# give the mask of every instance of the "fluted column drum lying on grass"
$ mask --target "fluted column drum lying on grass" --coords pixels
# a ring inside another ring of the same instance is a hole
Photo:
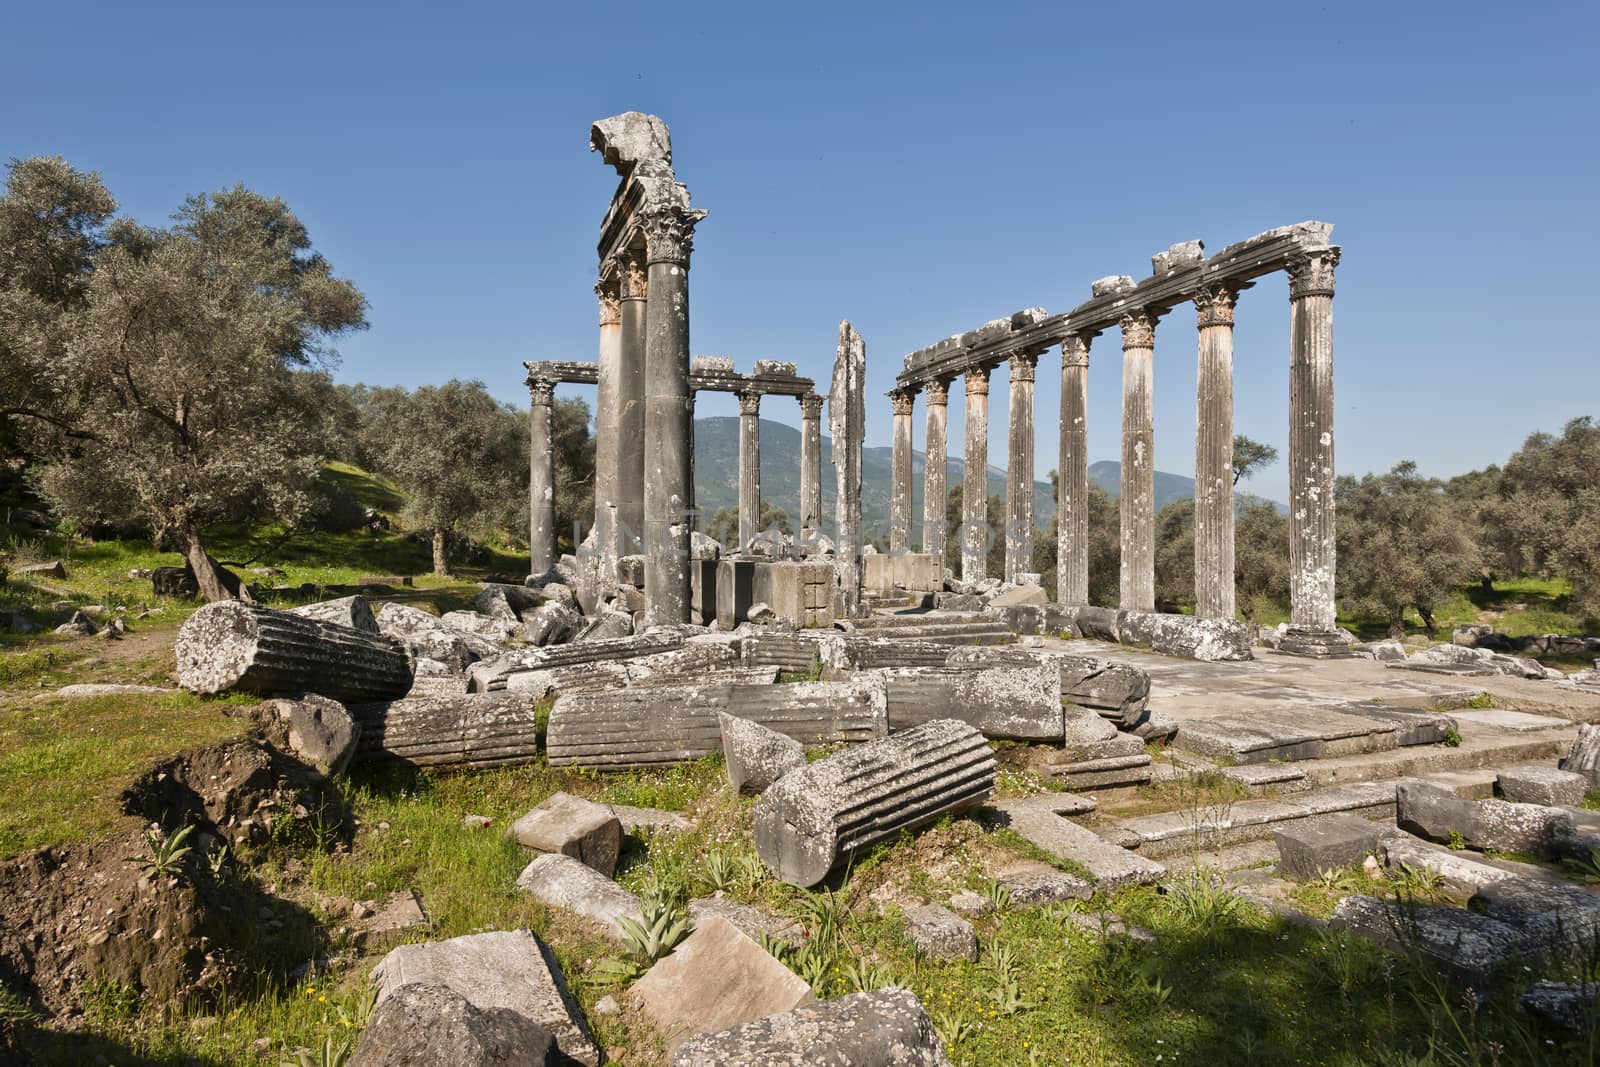
[[[497,691],[521,687],[511,680],[520,673],[544,671],[586,664],[634,659],[683,648],[684,636],[674,631],[551,646],[520,656],[499,671],[485,679],[486,691]]]
[[[361,726],[358,753],[363,759],[393,759],[419,766],[454,766],[485,767],[529,762],[536,758],[538,729],[534,702],[527,693],[512,692],[411,698],[350,706],[350,713]]]
[[[968,724],[945,718],[822,759],[785,775],[762,795],[755,808],[754,825],[757,853],[783,881],[806,888],[820,883],[841,858],[879,841],[979,803],[991,795],[995,780],[995,758],[982,734]]]
[[[719,712],[751,720],[805,744],[867,741],[887,733],[883,688],[874,682],[754,684],[717,680],[698,684],[635,685],[623,690],[565,694],[556,700],[548,723],[547,754],[551,766],[571,765],[609,769],[655,766],[711,756],[721,750]]]
[[[180,684],[191,692],[211,694],[234,690],[264,695],[316,693],[347,704],[397,699],[410,690],[413,682],[413,663],[404,645],[395,639],[238,601],[224,601],[201,607],[178,631],[175,650]]]

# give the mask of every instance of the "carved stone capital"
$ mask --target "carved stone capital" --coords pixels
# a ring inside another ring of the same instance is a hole
[[[903,415],[909,416],[914,412],[915,393],[910,391],[898,391],[890,394],[893,414],[897,416]]]
[[[1154,342],[1155,318],[1146,309],[1138,308],[1130,311],[1121,317],[1120,322],[1123,348],[1153,348]]]
[[[530,401],[533,406],[548,406],[552,404],[557,383],[551,380],[539,379],[528,379],[526,383],[529,389]]]
[[[1035,378],[1036,367],[1038,358],[1037,354],[1017,353],[1009,357],[1010,373],[1012,381],[1022,381],[1033,382]]]
[[[929,384],[926,388],[926,401],[929,406],[947,406],[949,382],[943,380],[939,380]]]
[[[989,370],[985,368],[976,368],[966,372],[964,389],[967,396],[987,395],[989,390]]]
[[[1218,284],[1204,287],[1194,294],[1198,326],[1202,329],[1214,326],[1223,326],[1232,327],[1234,323],[1234,311],[1238,296],[1238,288],[1227,284]]]
[[[648,298],[648,282],[647,259],[642,249],[632,249],[620,260],[621,299],[636,299],[643,300]]]
[[[618,275],[612,274],[603,278],[593,287],[598,299],[599,315],[599,324],[603,326],[620,324],[621,316],[621,284]]]
[[[741,391],[736,394],[738,400],[739,412],[740,416],[759,416],[760,404],[763,394],[751,391]]]
[[[810,420],[820,419],[824,401],[824,397],[818,394],[806,394],[799,397],[800,406],[803,419]]]
[[[1074,334],[1064,338],[1061,344],[1063,367],[1089,367],[1090,337],[1078,334]]]
[[[1290,257],[1286,264],[1291,300],[1316,295],[1333,297],[1335,286],[1335,269],[1340,259],[1340,249],[1335,246],[1319,250],[1299,253]]]
[[[649,263],[663,262],[687,263],[691,257],[694,226],[708,214],[703,210],[672,207],[664,207],[642,212],[638,217],[640,227],[646,238]]]

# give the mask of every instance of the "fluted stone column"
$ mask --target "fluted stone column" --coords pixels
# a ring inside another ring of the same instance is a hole
[[[802,419],[800,465],[800,532],[803,543],[812,544],[821,534],[821,481],[820,420],[824,398],[816,393],[799,397]]]
[[[1037,355],[1018,353],[1010,357],[1010,381],[1008,451],[1005,581],[1018,583],[1023,573],[1032,571],[1033,541],[1034,424],[1033,411],[1035,375]]]
[[[988,429],[987,408],[989,381],[989,368],[977,368],[967,372],[965,379],[965,422],[962,543],[962,581],[967,582],[980,581],[986,577],[987,507],[987,445]]]
[[[1124,359],[1123,365],[1122,442],[1120,485],[1120,607],[1126,610],[1154,611],[1153,379],[1153,350],[1155,319],[1146,309],[1135,309],[1121,318]]]
[[[741,392],[737,394],[739,407],[739,508],[738,517],[739,543],[735,550],[743,553],[759,532],[761,490],[760,485],[760,441],[759,418],[761,394],[754,392]]]
[[[893,417],[892,426],[891,482],[889,549],[891,553],[904,553],[910,550],[912,498],[912,418],[914,410],[915,393],[907,391],[890,393]]]
[[[620,276],[609,268],[595,288],[599,305],[599,343],[597,369],[594,494],[594,521],[598,545],[610,544],[609,524],[613,506],[619,503],[618,491],[625,440],[619,429],[622,400],[618,380],[621,368],[621,321]]]
[[[1337,246],[1304,253],[1287,264],[1291,304],[1290,432],[1291,620],[1280,650],[1315,656],[1347,655],[1350,647],[1336,632],[1335,574],[1336,560],[1334,480],[1332,304],[1335,268],[1341,255]]]
[[[552,407],[555,382],[529,378],[527,382],[530,398],[530,575],[544,575],[555,563],[554,461],[552,443]]]
[[[642,551],[645,467],[644,450],[645,410],[644,395],[648,288],[646,259],[642,250],[635,249],[624,258],[621,266],[619,352],[617,375],[619,460],[616,486],[618,523],[622,528],[620,551],[628,555]]]
[[[922,539],[922,551],[944,557],[945,547],[947,456],[947,415],[948,383],[943,380],[928,385],[926,427],[924,481],[924,509]]]
[[[688,623],[690,608],[690,528],[688,510],[692,507],[691,428],[693,402],[689,385],[690,343],[688,272],[694,227],[705,212],[668,206],[645,212],[639,219],[648,244],[648,289],[644,397],[644,500],[645,610],[647,624]]]
[[[1195,488],[1195,601],[1197,617],[1233,619],[1235,614],[1235,561],[1233,483],[1233,324],[1238,290],[1224,283],[1206,288],[1194,296],[1198,319],[1198,354]]]
[[[1087,436],[1087,378],[1091,336],[1073,335],[1062,341],[1062,377],[1060,415],[1060,449],[1058,469],[1058,490],[1057,601],[1062,604],[1083,605],[1088,603],[1089,591],[1088,561],[1089,523]]]

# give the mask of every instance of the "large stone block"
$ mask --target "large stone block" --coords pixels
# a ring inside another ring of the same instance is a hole
[[[179,630],[175,651],[180,684],[192,692],[209,694],[234,690],[267,696],[315,693],[347,704],[399,698],[411,689],[414,666],[404,646],[394,639],[237,601],[210,603],[191,616]]]
[[[509,833],[520,845],[540,851],[558,853],[577,859],[608,878],[613,874],[621,850],[622,836],[621,823],[608,807],[559,791],[543,801],[511,825]]]
[[[718,1031],[814,1001],[811,987],[726,919],[714,916],[703,920],[672,954],[656,962],[629,990],[629,997],[637,1002],[654,1024],[670,1052],[694,1035]]]
[[[377,1001],[380,1006],[403,987],[417,983],[448,988],[481,1011],[506,1010],[534,1021],[553,1033],[560,1052],[578,1063],[593,1067],[599,1063],[600,1053],[549,947],[531,931],[517,930],[474,934],[431,943],[402,945],[389,952],[373,971],[372,977],[378,984]]]
[[[265,701],[251,709],[253,716],[265,727],[268,734],[287,751],[322,775],[331,776],[344,771],[357,750],[360,727],[346,708],[334,700],[314,695],[308,695],[299,699],[281,699]]]
[[[1588,779],[1581,774],[1540,764],[1529,764],[1503,770],[1497,774],[1496,791],[1507,800],[1549,806],[1565,806],[1576,807],[1581,805],[1588,789]]]
[[[1317,819],[1292,822],[1273,832],[1280,857],[1279,870],[1296,881],[1311,881],[1324,871],[1337,871],[1361,862],[1376,850],[1383,831],[1380,825],[1358,816],[1338,814]]]
[[[864,558],[863,588],[867,592],[882,595],[889,595],[899,591],[914,593],[932,593],[942,591],[944,572],[942,556],[931,553],[874,553]]]
[[[522,1015],[504,1008],[480,1009],[463,996],[447,987],[415,983],[403,986],[376,1008],[348,1062],[351,1067],[454,1067],[458,1065],[502,1063],[538,1067],[553,1063],[555,1038],[548,1029]]]
[[[537,857],[523,870],[516,883],[518,889],[529,893],[547,905],[576,913],[590,919],[608,936],[620,941],[625,937],[619,921],[624,918],[639,919],[642,904],[638,897],[577,859],[558,853],[549,853]]]
[[[976,960],[978,949],[976,934],[971,924],[941,905],[923,905],[908,908],[905,912],[908,932],[917,951],[923,957],[933,959],[955,959]]]
[[[824,758],[786,775],[758,799],[754,816],[757,851],[765,863],[787,882],[806,887],[818,884],[841,858],[904,830],[913,829],[983,801],[994,789],[995,757],[979,730],[956,720],[939,720]]]
[[[905,989],[891,988],[847,995],[695,1038],[682,1045],[671,1061],[671,1067],[889,1067],[949,1067],[949,1062],[932,1021],[914,994]]]
[[[1464,801],[1448,791],[1421,781],[1403,781],[1396,785],[1397,823],[1404,830],[1440,843],[1451,843],[1458,834],[1460,842],[1473,849],[1526,853],[1550,860],[1562,855],[1562,842],[1576,835],[1572,816],[1563,809],[1534,804],[1519,804],[1496,800]]]
[[[1530,945],[1527,934],[1512,925],[1459,908],[1435,907],[1409,907],[1355,894],[1340,901],[1331,917],[1331,924],[1397,950],[1419,953],[1424,960],[1446,971],[1462,983],[1476,990],[1487,990],[1507,964],[1523,955]]]
[[[807,762],[803,746],[797,741],[750,720],[723,712],[718,714],[728,779],[735,792],[758,795],[788,772],[802,766]]]
[[[1040,585],[1019,585],[997,596],[990,601],[989,608],[1023,607],[1028,606],[1041,608],[1049,603],[1048,595]]]
[[[719,562],[720,546],[696,532],[693,539],[695,544],[706,546],[702,549],[697,548],[687,565],[690,577],[690,621],[698,625],[710,626],[716,622],[719,599]]]
[[[760,599],[754,592],[754,583],[757,564],[753,559],[739,558],[729,558],[716,561],[714,622],[718,629],[731,630],[747,620],[750,607]]]
[[[972,725],[989,738],[1058,743],[1063,739],[1063,716],[1059,671],[1053,664],[986,668],[934,667],[887,669],[877,673],[885,680],[889,726],[892,732],[937,719],[956,719]]]
[[[774,561],[755,563],[751,587],[753,602],[765,603],[780,617],[803,629],[829,629],[833,622],[833,596],[836,570],[830,562]]]

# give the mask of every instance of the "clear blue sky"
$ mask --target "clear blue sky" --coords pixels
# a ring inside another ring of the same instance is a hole
[[[1295,4],[810,5],[578,4],[9,4],[0,9],[0,156],[56,154],[103,175],[130,214],[156,222],[189,193],[240,182],[288,200],[337,269],[370,297],[372,329],[343,341],[340,380],[413,385],[459,376],[481,378],[503,399],[522,403],[521,359],[594,357],[594,243],[616,176],[586,149],[591,120],[629,109],[658,113],[671,125],[678,174],[710,216],[699,228],[691,275],[694,352],[792,360],[825,384],[840,318],[851,318],[868,342],[869,386],[887,390],[905,352],[1024,306],[1070,309],[1103,274],[1148,275],[1150,253],[1199,237],[1213,250],[1271,227],[1310,218],[1332,221],[1344,250],[1336,308],[1338,464],[1354,474],[1410,458],[1440,476],[1504,459],[1529,432],[1600,410],[1600,347],[1593,328],[1600,235],[1600,4]],[[1237,430],[1286,445],[1288,306],[1281,276],[1245,293],[1237,313]],[[1157,328],[1156,465],[1183,474],[1193,468],[1195,324],[1186,306]],[[1091,459],[1116,458],[1121,351],[1114,331],[1099,340],[1091,368]],[[1038,475],[1055,465],[1059,356],[1040,361]],[[995,375],[990,457],[1005,462],[1004,371]],[[869,444],[887,444],[888,402],[871,408]],[[1252,487],[1283,500],[1283,463]],[[794,405],[770,400],[764,415],[797,424]],[[708,397],[700,413],[730,414],[730,401]],[[951,427],[960,426],[959,390],[952,390]]]

